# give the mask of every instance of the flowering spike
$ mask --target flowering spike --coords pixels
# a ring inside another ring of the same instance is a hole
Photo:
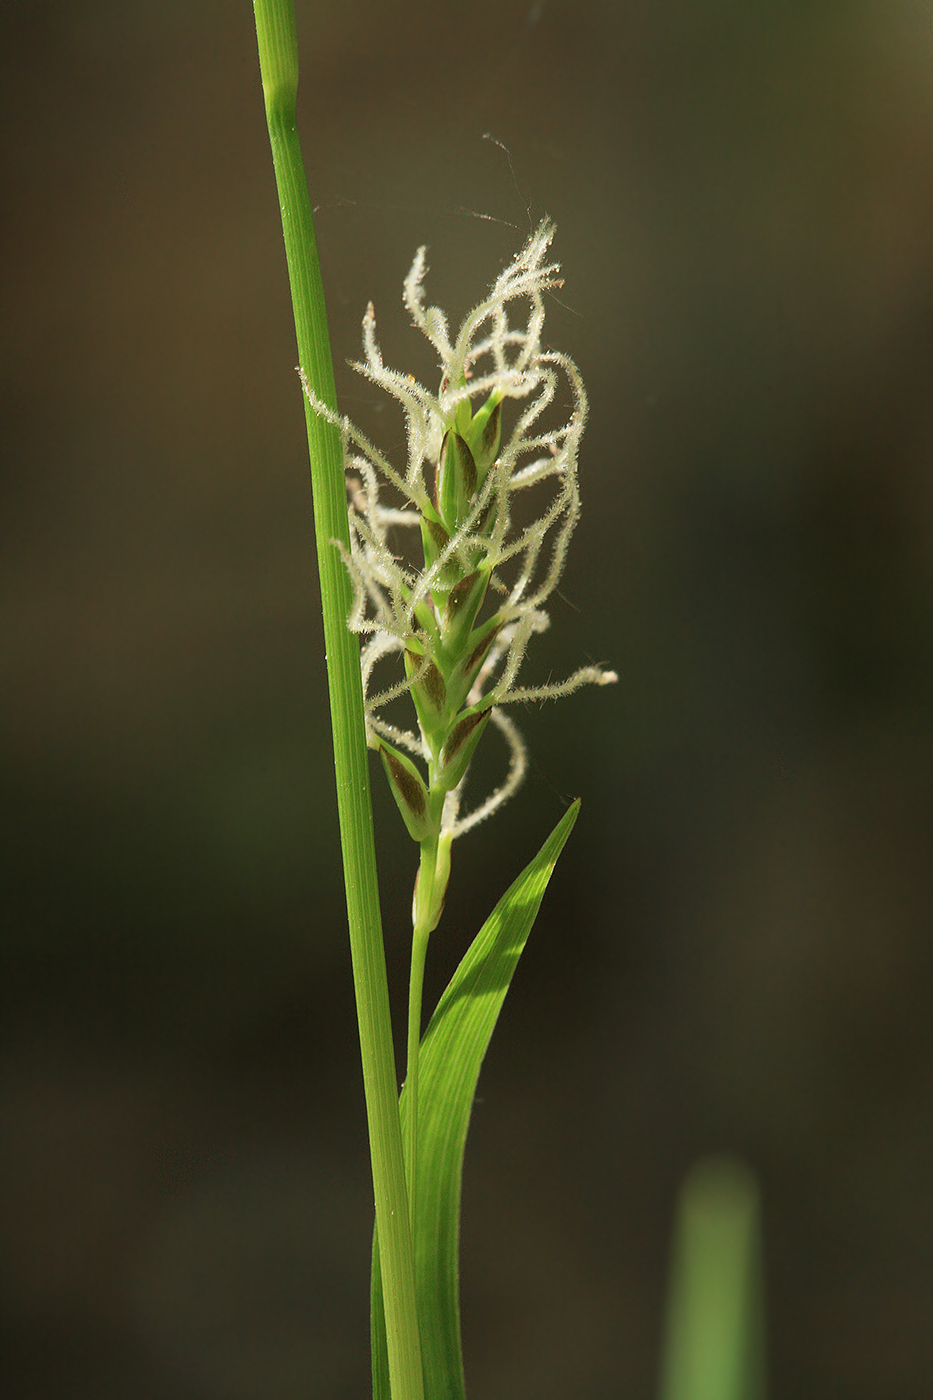
[[[522,737],[501,707],[515,700],[558,698],[586,684],[606,685],[616,674],[590,665],[562,682],[526,687],[517,683],[529,639],[548,628],[547,600],[559,582],[579,510],[577,459],[587,413],[586,393],[573,360],[542,345],[546,290],[560,285],[558,264],[546,262],[555,227],[545,219],[452,338],[443,311],[425,302],[426,251],[420,248],[404,285],[403,304],[438,355],[440,376],[437,394],[385,365],[378,343],[372,306],[363,320],[364,363],[355,367],[399,402],[406,416],[408,461],[404,470],[391,464],[348,420],[340,420],[304,386],[314,410],[340,426],[346,444],[352,547],[345,561],[356,591],[349,626],[368,637],[361,653],[370,742],[379,752],[410,834],[425,848],[449,851],[450,840],[498,808],[519,785],[527,765]],[[505,781],[469,815],[459,817],[461,783],[473,753],[491,718],[506,741],[510,755]],[[398,731],[377,712],[407,689],[412,692],[420,734]],[[536,519],[513,527],[515,493],[534,487],[541,500]],[[423,566],[399,548],[395,532],[419,525]],[[403,662],[404,678],[378,688],[372,683],[375,670],[393,656]],[[565,401],[570,405],[562,425],[544,428],[546,414]],[[428,781],[394,744],[400,744],[426,761]],[[400,498],[401,506],[384,506],[379,493],[387,485]]]

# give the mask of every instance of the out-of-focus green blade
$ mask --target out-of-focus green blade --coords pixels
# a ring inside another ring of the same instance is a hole
[[[416,1291],[420,1324],[426,1400],[464,1400],[464,1383],[460,1339],[458,1261],[462,1166],[468,1125],[481,1065],[518,960],[532,927],[554,866],[575,822],[580,803],[574,802],[539,852],[498,903],[464,957],[440,1001],[422,1041],[420,1068],[418,1174],[414,1228]],[[385,1328],[377,1245],[374,1241],[372,1308],[373,1375],[374,1400],[390,1400]],[[403,1131],[406,1113],[405,1091],[400,1099]]]
[[[764,1337],[758,1190],[754,1177],[742,1163],[730,1158],[706,1158],[690,1171],[680,1192],[661,1384],[661,1400],[765,1400]]]

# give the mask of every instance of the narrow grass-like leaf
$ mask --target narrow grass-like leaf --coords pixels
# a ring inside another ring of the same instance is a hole
[[[764,1320],[758,1186],[749,1168],[732,1158],[706,1158],[697,1163],[687,1177],[680,1192],[660,1391],[662,1400],[764,1400],[766,1390]]]
[[[571,806],[539,852],[498,903],[461,962],[436,1009],[421,1044],[418,1173],[414,1223],[415,1269],[426,1400],[464,1400],[464,1383],[460,1341],[458,1259],[462,1167],[468,1125],[481,1065],[518,961],[532,927],[554,867],[579,813],[579,800]],[[389,1400],[386,1340],[377,1242],[374,1242],[372,1306],[373,1380],[374,1400]],[[403,1130],[406,1114],[405,1091],[400,1099]]]
[[[413,1257],[407,1219],[405,1177],[377,877],[358,638],[346,626],[354,596],[342,558],[351,548],[341,432],[305,398],[305,407],[334,747],[336,784],[352,961],[371,1152],[376,1213],[384,1241],[394,1400],[424,1400],[414,1287]],[[309,194],[297,126],[298,51],[293,0],[254,0],[260,70],[280,208],[301,370],[319,402],[336,412],[336,397],[322,281]]]

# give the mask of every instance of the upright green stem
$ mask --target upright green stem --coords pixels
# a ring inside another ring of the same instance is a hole
[[[423,1380],[408,1207],[376,869],[358,643],[345,626],[352,600],[350,585],[334,540],[350,550],[340,432],[317,416],[305,402],[331,708],[339,814],[351,948],[368,1119],[393,1400],[423,1400]],[[293,0],[254,0],[262,83],[280,205],[301,368],[321,401],[337,406],[323,292],[309,197],[296,123],[298,61]]]
[[[405,1156],[410,1218],[414,1222],[415,1217],[418,1165],[419,1068],[424,970],[429,939],[440,918],[450,870],[451,834],[447,832],[421,844],[419,868],[415,896],[408,1015],[407,1063],[405,1085]],[[438,803],[438,818],[443,804],[442,797]]]
[[[422,995],[426,956],[430,932],[423,921],[415,925],[413,933],[409,991],[406,1090],[405,1145],[406,1175],[410,1218],[414,1224],[416,1204],[418,1119],[418,1079],[422,1010]]]

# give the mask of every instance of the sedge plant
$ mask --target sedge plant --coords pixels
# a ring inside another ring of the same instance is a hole
[[[364,316],[362,374],[401,404],[407,427],[407,462],[395,464],[338,412],[319,264],[296,123],[297,48],[292,0],[254,0],[262,81],[283,225],[305,404],[331,708],[340,828],[375,1198],[372,1298],[373,1400],[463,1400],[458,1290],[460,1180],[467,1128],[480,1067],[513,972],[580,804],[575,803],[496,907],[470,947],[422,1034],[422,984],[428,943],[443,914],[454,840],[497,811],[520,784],[526,765],[524,742],[506,707],[513,702],[559,698],[586,684],[611,684],[615,674],[589,665],[559,683],[527,687],[518,678],[529,641],[548,626],[547,602],[560,578],[580,507],[576,465],[588,404],[574,361],[544,346],[545,294],[561,283],[549,250],[555,228],[544,220],[453,336],[444,313],[425,299],[426,253],[420,249],[404,285],[403,304],[438,356],[437,384],[425,387],[383,363],[372,305]],[[375,750],[418,855],[413,905],[405,1087],[398,1097],[376,874],[366,748]],[[470,761],[489,726],[499,731],[508,755],[501,783],[467,812],[463,796]],[[411,726],[394,723],[392,705],[407,695],[413,708]]]

